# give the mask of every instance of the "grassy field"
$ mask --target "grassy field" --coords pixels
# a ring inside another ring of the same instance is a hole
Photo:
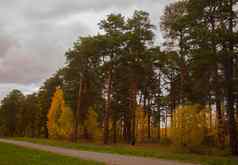
[[[46,152],[37,151],[23,148],[20,148],[10,144],[0,143],[0,165],[102,165],[102,163],[99,163],[92,161],[81,160],[74,158],[63,156],[61,156],[54,154]]]
[[[71,148],[89,151],[103,152],[108,153],[112,153],[126,155],[131,155],[149,157],[153,157],[163,159],[173,160],[177,160],[185,162],[190,162],[199,163],[203,165],[238,165],[238,158],[232,157],[228,155],[224,155],[224,153],[217,153],[217,155],[207,155],[193,154],[183,151],[183,152],[176,150],[171,147],[163,146],[138,146],[134,147],[127,145],[108,145],[108,146],[96,144],[90,144],[72,143],[53,140],[42,139],[20,138],[13,138],[17,140],[29,141],[34,143],[45,144],[55,146],[59,146],[67,148]]]

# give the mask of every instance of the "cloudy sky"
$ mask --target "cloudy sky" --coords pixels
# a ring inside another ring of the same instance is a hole
[[[25,93],[30,93],[37,90],[44,80],[57,70],[59,68],[63,66],[65,61],[64,54],[65,51],[72,46],[72,42],[76,40],[80,36],[95,34],[98,30],[97,23],[107,15],[113,12],[116,13],[121,13],[126,16],[130,16],[135,9],[141,9],[150,12],[152,21],[155,25],[159,26],[159,20],[165,6],[169,3],[176,0],[43,0],[39,1],[35,0],[1,0],[0,11],[0,99],[6,95],[11,90],[16,88]],[[161,40],[158,28],[157,33],[158,41]]]

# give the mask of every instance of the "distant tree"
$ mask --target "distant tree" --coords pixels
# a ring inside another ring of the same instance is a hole
[[[40,114],[40,108],[38,100],[38,97],[36,93],[33,94],[27,95],[26,94],[25,99],[23,105],[23,114],[21,119],[23,124],[23,128],[22,132],[24,135],[25,136],[36,137],[41,136],[37,133],[40,133],[36,130],[38,130],[38,128],[40,120],[39,116]]]
[[[3,130],[3,135],[8,136],[22,136],[22,132],[19,130],[22,130],[22,120],[21,120],[24,114],[23,112],[23,108],[24,96],[19,90],[13,90],[2,100],[1,105],[1,122],[3,125],[1,126],[2,132]]]

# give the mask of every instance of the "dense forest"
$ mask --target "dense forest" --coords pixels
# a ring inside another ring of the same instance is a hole
[[[1,101],[0,114],[0,136],[26,136],[69,140],[75,142],[82,140],[99,141],[105,144],[118,143],[127,143],[133,145],[137,143],[166,143],[194,150],[202,146],[215,146],[222,149],[229,148],[232,154],[238,155],[238,42],[238,0],[184,0],[172,3],[166,7],[161,18],[160,27],[156,27],[151,22],[149,13],[137,10],[131,17],[126,17],[120,14],[111,14],[98,23],[99,29],[97,35],[81,37],[65,52],[66,64],[52,76],[46,80],[37,93],[25,95],[18,90],[13,90]],[[159,45],[155,33],[159,29],[165,38],[163,44]]]

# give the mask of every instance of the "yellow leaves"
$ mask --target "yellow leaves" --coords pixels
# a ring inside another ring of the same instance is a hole
[[[68,108],[65,104],[63,93],[64,92],[60,89],[58,87],[52,99],[52,101],[50,109],[48,113],[48,129],[49,137],[52,138],[69,138],[70,135],[72,131],[73,125],[73,114],[69,107]]]
[[[175,144],[185,146],[192,147],[200,145],[203,142],[205,135],[207,124],[208,119],[207,121],[206,115],[208,111],[206,108],[199,105],[193,105],[189,106],[184,106],[177,108],[173,115],[173,122],[171,130],[171,139]]]
[[[94,110],[93,108],[89,108],[89,110],[87,116],[87,117],[84,123],[84,127],[87,128],[89,137],[92,139],[96,139],[100,137],[101,136],[100,133],[101,132],[99,128],[98,129],[97,121],[98,115]]]
[[[137,130],[136,128],[137,139],[139,142],[143,142],[144,141],[146,132],[148,128],[147,129],[148,114],[147,116],[144,110],[141,106],[137,106],[136,113],[136,126]]]

